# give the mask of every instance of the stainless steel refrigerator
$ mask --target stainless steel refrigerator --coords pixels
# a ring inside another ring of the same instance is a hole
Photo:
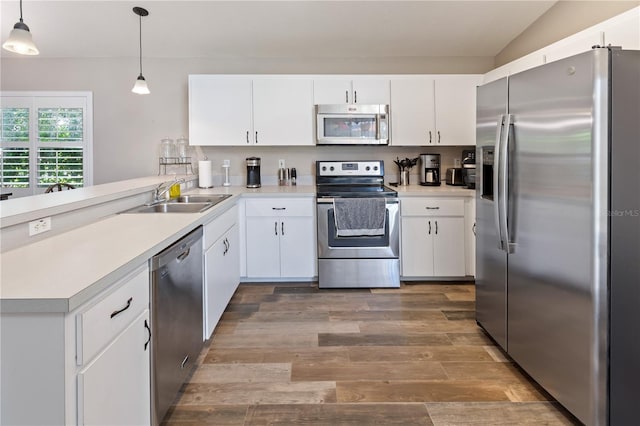
[[[624,425],[637,423],[640,376],[640,52],[597,47],[591,51],[519,73],[477,88],[477,277],[477,321],[521,368],[582,422],[588,425]]]

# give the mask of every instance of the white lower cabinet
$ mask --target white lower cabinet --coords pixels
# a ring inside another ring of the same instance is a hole
[[[289,199],[283,198],[271,199],[250,199],[246,201],[246,257],[247,277],[260,279],[275,278],[290,278],[309,279],[317,276],[316,257],[316,243],[315,204],[312,198]]]
[[[402,274],[403,278],[456,277],[462,277],[466,275],[465,253],[465,232],[464,199],[452,198],[448,199],[427,197],[401,199],[401,223],[402,231],[401,252]]]
[[[149,425],[151,412],[150,389],[149,267],[145,263],[82,305],[70,312],[21,313],[1,312],[0,317],[2,340],[1,353],[2,357],[1,370],[2,389],[7,391],[1,393],[0,424],[7,425],[97,425]]]
[[[78,373],[77,381],[78,397],[78,425],[147,425],[150,421],[150,370],[149,345],[144,343],[148,338],[149,311],[147,309],[137,318],[90,363]]]
[[[205,282],[203,299],[204,303],[204,339],[210,338],[225,309],[239,285],[240,273],[240,252],[238,227],[237,223],[238,215],[238,210],[235,206],[205,226],[204,235],[204,258]]]

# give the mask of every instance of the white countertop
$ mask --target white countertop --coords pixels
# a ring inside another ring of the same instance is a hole
[[[238,200],[238,196],[259,197],[314,197],[316,189],[314,185],[293,186],[265,186],[255,189],[240,187],[217,187],[205,189],[196,188],[187,192],[191,194],[230,194],[235,195],[202,213],[186,214],[121,214],[109,216],[94,223],[2,253],[1,258],[0,309],[3,313],[16,312],[70,312],[146,262],[151,257],[198,226],[210,221],[225,211]],[[147,190],[166,178],[161,176],[127,181],[87,188],[83,191],[66,191],[64,197],[28,197],[2,211],[2,220],[29,217],[32,213],[37,217],[110,200]],[[474,190],[451,186],[429,187],[412,185],[397,188],[400,197],[421,196],[474,196]]]

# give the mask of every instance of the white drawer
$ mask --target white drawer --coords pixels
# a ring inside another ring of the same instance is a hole
[[[411,198],[401,199],[401,216],[464,216],[464,200],[459,198],[445,198],[425,197],[423,198]]]
[[[238,221],[238,206],[234,206],[218,217],[217,217],[204,226],[204,248],[205,250],[215,243],[220,237]]]
[[[82,365],[92,359],[101,349],[105,347],[142,312],[149,307],[149,270],[147,266],[122,280],[124,284],[114,284],[118,288],[85,310],[76,315],[76,339],[77,365]]]
[[[314,212],[315,203],[313,198],[301,198],[297,199],[285,198],[267,198],[263,199],[246,199],[246,216],[306,216],[313,216]]]

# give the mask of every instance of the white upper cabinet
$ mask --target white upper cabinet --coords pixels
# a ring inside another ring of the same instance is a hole
[[[389,79],[369,78],[335,78],[327,77],[314,79],[314,104],[390,104],[390,96]]]
[[[251,97],[252,81],[249,77],[238,76],[190,75],[189,80],[189,137],[191,145],[245,145],[251,141],[252,123],[252,102]]]
[[[604,34],[600,31],[584,31],[573,36],[560,41],[549,46],[543,50],[545,61],[545,63],[549,63],[581,53],[590,51],[594,45],[604,45]]]
[[[391,144],[395,146],[430,146],[475,145],[475,116],[476,86],[481,82],[481,75],[438,75],[412,78],[399,78],[391,80]]]
[[[391,102],[390,109],[391,121],[390,125],[391,131],[391,145],[397,146],[428,145],[432,142],[435,125],[434,83],[432,78],[400,78],[391,80]]]
[[[254,142],[259,145],[315,145],[313,128],[314,116],[313,99],[313,83],[312,79],[290,78],[255,78],[253,82],[253,92]]]
[[[480,83],[481,75],[459,75],[457,76],[438,76],[435,80],[435,127],[434,145],[475,145],[476,107],[476,93],[477,87]]]
[[[275,145],[314,145],[313,122],[313,81],[307,78],[287,77],[266,78],[246,76],[192,75],[189,79],[189,135],[191,145],[235,146],[258,145],[270,146]]]

